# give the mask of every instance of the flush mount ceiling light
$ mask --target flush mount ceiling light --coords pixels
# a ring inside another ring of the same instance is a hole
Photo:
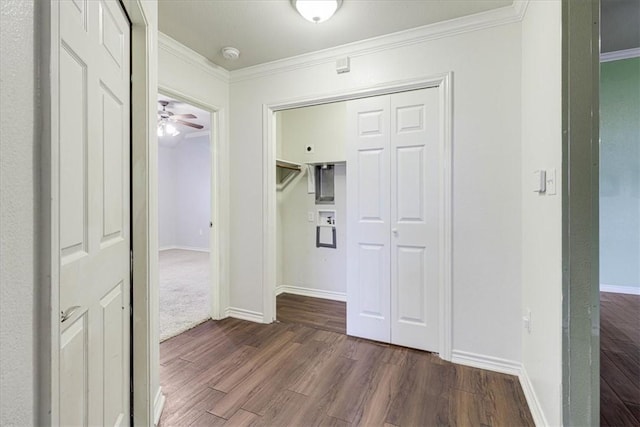
[[[325,21],[332,17],[342,4],[342,0],[291,0],[292,5],[298,12],[303,17],[309,21],[315,23],[320,23]]]

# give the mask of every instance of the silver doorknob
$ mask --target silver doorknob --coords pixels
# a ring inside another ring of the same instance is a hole
[[[61,312],[61,323],[64,322],[74,315],[73,314],[82,307],[78,306],[72,306],[65,310],[66,311]]]

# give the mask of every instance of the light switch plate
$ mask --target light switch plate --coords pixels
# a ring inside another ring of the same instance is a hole
[[[532,183],[532,191],[539,193],[544,193],[546,188],[546,175],[545,170],[537,170],[533,172]]]
[[[312,212],[308,212],[308,222],[314,222],[314,212],[310,211]]]
[[[546,194],[549,195],[556,195],[557,191],[556,169],[554,167],[553,169],[549,169],[546,174]]]

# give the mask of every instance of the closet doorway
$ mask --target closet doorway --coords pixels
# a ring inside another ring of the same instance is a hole
[[[451,74],[444,74],[430,78],[406,82],[390,87],[376,87],[337,96],[333,94],[322,97],[290,103],[274,103],[265,107],[265,182],[265,214],[264,228],[266,238],[264,244],[265,280],[264,307],[265,321],[275,320],[277,294],[282,291],[283,269],[279,256],[286,248],[286,244],[279,243],[278,235],[287,225],[278,208],[282,197],[276,189],[280,182],[278,161],[284,161],[284,166],[300,167],[301,171],[292,180],[302,180],[303,188],[310,189],[311,184],[302,177],[311,174],[311,168],[303,162],[282,158],[285,152],[276,142],[283,138],[282,111],[314,106],[318,107],[355,100],[431,88],[434,92],[439,115],[438,124],[438,143],[439,166],[437,171],[427,171],[438,185],[438,222],[430,225],[441,230],[438,241],[433,243],[439,250],[437,282],[437,295],[430,295],[431,301],[437,300],[437,351],[442,359],[450,360],[451,356],[451,157]],[[316,226],[320,212],[318,208],[316,212],[302,211],[300,217]],[[350,307],[362,306],[362,302],[351,298],[347,289],[347,313]],[[392,295],[369,295],[380,299],[382,305],[391,304]],[[404,118],[413,120],[416,115],[412,105],[407,105]],[[347,213],[347,233],[353,233],[349,218],[352,213],[350,209]],[[348,190],[345,194],[348,207],[352,197],[359,197]],[[306,144],[303,149],[315,152],[318,147],[314,144]],[[345,165],[345,177],[348,182],[350,166],[348,161]],[[345,289],[353,288],[353,280],[348,278]],[[340,225],[340,218],[336,213],[336,235]],[[354,262],[348,254],[346,268]],[[380,182],[379,187],[385,187],[390,182]],[[349,248],[349,236],[344,241]],[[354,119],[345,114],[347,121]],[[325,234],[325,239],[330,239],[330,235]],[[366,121],[371,124],[377,120]],[[386,268],[391,272],[392,266]],[[370,313],[373,318],[376,313]]]
[[[159,317],[160,341],[166,340],[211,318],[212,296],[211,248],[212,202],[212,174],[211,113],[188,103],[160,94],[158,100],[158,179]]]
[[[276,134],[276,235],[277,245],[276,268],[277,283],[276,292],[276,316],[278,321],[302,324],[316,328],[346,334],[346,162],[345,152],[346,140],[346,102],[338,102],[275,112]]]

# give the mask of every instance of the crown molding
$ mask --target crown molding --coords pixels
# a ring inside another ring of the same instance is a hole
[[[385,35],[326,49],[236,70],[230,72],[230,83],[234,83],[328,63],[333,62],[343,56],[356,57],[398,48],[428,41],[503,25],[519,22],[524,18],[529,0],[515,0],[512,5],[479,13]]]
[[[635,58],[640,57],[640,48],[632,48],[630,49],[622,50],[610,52],[602,53],[600,55],[600,62],[609,62],[619,60]]]
[[[517,17],[517,21],[522,21],[525,15],[530,0],[514,0],[514,1],[511,7],[513,8],[513,12]]]
[[[227,83],[229,82],[230,75],[228,71],[208,60],[208,59],[192,50],[164,33],[158,32],[158,47],[159,49],[176,57]]]

